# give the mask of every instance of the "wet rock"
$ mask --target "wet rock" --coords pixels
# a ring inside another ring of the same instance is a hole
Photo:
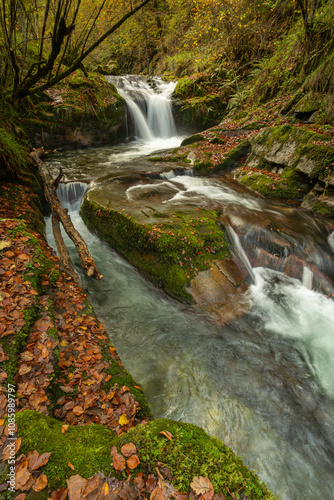
[[[239,182],[253,190],[262,194],[266,197],[302,201],[306,195],[304,207],[314,212],[333,215],[332,204],[334,193],[328,189],[323,199],[317,200],[323,182],[325,187],[334,186],[334,145],[331,136],[324,133],[317,133],[306,127],[295,127],[287,125],[263,129],[251,140],[251,153],[244,167],[233,171],[233,175]]]
[[[287,259],[283,270],[284,274],[285,274],[291,277],[299,280],[302,281],[303,275],[303,270],[306,265],[307,265],[305,261],[298,257],[294,255],[290,255]]]
[[[202,272],[192,280],[188,290],[194,298],[196,303],[203,309],[211,314],[216,320],[218,324],[223,325],[243,316],[249,309],[250,303],[245,294],[249,286],[245,279],[248,277],[244,270],[239,268],[232,259],[223,261],[213,261],[210,269]]]

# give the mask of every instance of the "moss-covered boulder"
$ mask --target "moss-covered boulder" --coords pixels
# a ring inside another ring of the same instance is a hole
[[[302,127],[286,125],[263,129],[251,140],[251,153],[244,167],[238,169],[233,172],[235,178],[244,185],[268,197],[286,200],[296,200],[301,202],[304,198],[313,188],[318,181],[328,188],[327,198],[331,198],[332,188],[334,184],[334,146],[331,136],[324,133],[317,132],[306,126]],[[304,206],[322,214],[323,210],[318,210],[319,204],[312,202]],[[318,197],[321,191],[315,190],[312,195],[312,199]]]
[[[220,441],[207,435],[203,430],[193,425],[164,419],[155,420],[145,425],[140,425],[119,438],[110,430],[100,425],[80,426],[72,426],[62,434],[62,423],[56,420],[32,411],[24,411],[17,414],[18,436],[22,438],[20,453],[27,454],[35,449],[40,453],[51,453],[48,463],[42,469],[48,480],[48,487],[38,495],[38,499],[48,498],[48,494],[54,489],[66,485],[66,480],[75,473],[86,479],[99,472],[121,479],[126,476],[125,470],[122,474],[114,469],[111,454],[112,447],[116,446],[118,450],[126,443],[132,443],[136,446],[140,463],[132,472],[133,477],[146,477],[153,472],[155,474],[157,466],[169,468],[169,481],[181,492],[190,493],[190,484],[195,476],[208,477],[212,483],[215,493],[242,492],[243,498],[272,500],[276,498],[258,478],[255,473],[249,470],[233,452]],[[26,500],[31,500],[34,495],[29,495]],[[70,462],[75,472],[69,466]]]
[[[217,125],[221,120],[227,108],[228,98],[230,90],[228,86],[224,86],[224,91],[207,73],[198,73],[189,77],[187,76],[179,80],[174,91],[174,106],[175,118],[178,128],[186,130],[203,130],[211,126]]]
[[[30,113],[23,119],[23,126],[29,139],[31,146],[36,147],[42,146],[46,149],[73,147],[95,146],[116,141],[126,137],[125,119],[126,115],[126,105],[124,99],[118,94],[114,85],[106,81],[104,77],[96,73],[90,73],[87,78],[79,72],[75,72],[65,80],[34,100],[35,111]]]
[[[193,302],[193,298],[187,290],[190,280],[196,276],[198,272],[209,267],[214,258],[223,259],[229,255],[228,245],[224,232],[218,227],[218,214],[213,211],[199,209],[195,207],[175,204],[168,205],[161,202],[172,198],[178,191],[168,184],[157,181],[142,182],[143,176],[111,180],[89,191],[86,196],[80,212],[89,229],[96,231],[99,236],[121,253],[156,284],[164,288],[169,294],[187,302]]]

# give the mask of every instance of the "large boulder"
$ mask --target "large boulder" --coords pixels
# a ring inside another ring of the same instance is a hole
[[[332,214],[332,198],[334,194],[334,145],[332,136],[324,133],[318,133],[305,126],[301,127],[297,126],[284,125],[261,130],[251,141],[251,153],[244,167],[234,170],[234,177],[241,183],[267,197],[291,200],[297,200],[301,202],[305,199],[303,206],[316,212]],[[318,197],[324,193],[318,205]],[[308,193],[312,193],[310,197],[305,197]],[[325,208],[318,210],[320,206]]]

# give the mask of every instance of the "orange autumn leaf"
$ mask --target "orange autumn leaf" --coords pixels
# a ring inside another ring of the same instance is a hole
[[[74,471],[75,469],[73,465],[69,462],[68,461],[68,465],[70,469]]]
[[[73,413],[77,416],[79,416],[83,414],[84,412],[83,408],[82,408],[79,406],[75,406],[72,411],[73,411]]]
[[[65,434],[69,427],[69,426],[68,424],[64,424],[61,429],[61,431],[64,435]]]
[[[117,454],[118,453],[117,448],[114,444],[111,449],[111,455],[113,456]]]
[[[137,450],[136,451],[136,446],[132,443],[126,443],[128,444],[124,444],[121,448],[121,452],[125,457],[129,457],[132,455],[136,454]]]
[[[163,491],[158,485],[152,492],[150,496],[150,500],[164,500],[165,498],[165,496]]]
[[[199,477],[194,477],[192,482],[190,486],[191,486],[192,490],[198,495],[201,495],[204,499],[205,500],[210,500],[213,498],[214,494],[214,490],[211,481],[207,478],[201,476]]]
[[[129,458],[128,457],[127,463],[127,467],[128,465],[129,469],[134,469],[138,466],[140,462],[138,456],[136,455],[134,455]]]
[[[116,471],[121,471],[125,469],[125,459],[122,455],[118,454],[115,454],[113,457],[113,466]]]
[[[31,466],[30,465],[31,470],[35,470],[44,465],[47,463],[51,454],[50,452],[46,452],[41,455],[33,462]]]
[[[42,474],[42,475],[38,477],[36,481],[33,485],[32,487],[35,492],[38,492],[43,490],[47,485],[48,484],[47,477],[46,475]]]
[[[29,471],[27,467],[26,467],[22,469],[16,474],[15,481],[15,488],[19,490],[19,489],[23,488],[26,483],[28,482],[32,475],[30,471]]]
[[[160,431],[159,433],[165,436],[168,440],[172,441],[173,437],[173,435],[168,431]]]

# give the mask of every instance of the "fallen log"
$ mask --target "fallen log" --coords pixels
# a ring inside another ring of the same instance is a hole
[[[54,237],[58,252],[59,258],[61,262],[67,271],[73,278],[76,283],[80,286],[80,281],[78,276],[74,269],[70,255],[62,237],[60,225],[59,221],[52,213],[52,229]]]
[[[93,259],[87,248],[86,244],[78,231],[74,227],[70,217],[66,209],[61,205],[56,192],[62,173],[62,171],[54,182],[46,165],[41,158],[44,153],[43,147],[31,152],[31,155],[37,163],[43,183],[45,197],[51,208],[52,213],[52,217],[61,222],[66,232],[75,245],[83,268],[87,276],[99,280],[103,277],[99,272]],[[63,263],[70,273],[75,272],[72,263],[71,263],[70,267],[66,267],[69,258],[64,252],[63,257],[65,260]],[[55,224],[55,229],[59,243],[59,235],[62,240],[60,229],[60,227],[58,232],[57,224]],[[65,246],[65,243],[60,244],[62,250]]]

